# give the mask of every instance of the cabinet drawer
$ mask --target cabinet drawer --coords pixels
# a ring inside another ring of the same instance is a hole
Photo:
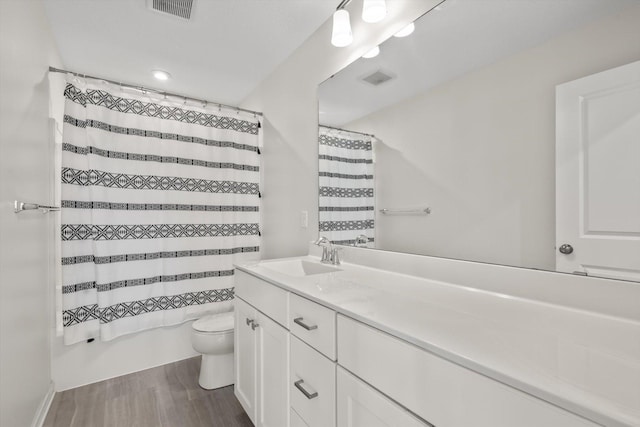
[[[319,351],[332,360],[336,360],[336,340],[335,336],[336,318],[336,313],[332,310],[294,294],[290,294],[289,330],[296,336]]]
[[[236,269],[235,272],[235,294],[286,328],[288,315],[288,292],[278,287],[260,279]]]
[[[330,427],[335,426],[335,363],[329,360],[300,340],[292,336],[291,340],[290,369],[290,397],[291,407],[309,427]]]
[[[390,335],[338,314],[337,325],[338,362],[351,372],[425,420],[439,427],[530,427],[551,426],[574,427],[597,427],[594,423],[499,382],[462,367]]]
[[[340,367],[337,367],[337,427],[433,427],[419,419],[402,407]]]

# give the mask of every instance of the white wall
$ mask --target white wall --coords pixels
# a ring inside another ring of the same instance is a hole
[[[49,319],[52,284],[49,253],[53,217],[36,212],[13,213],[13,199],[48,204],[51,199],[50,175],[52,166],[50,144],[47,67],[60,63],[41,1],[1,0],[0,5],[0,121],[0,426],[15,427],[31,425],[48,394],[50,383]]]
[[[349,4],[355,43],[346,48],[335,48],[330,44],[331,24],[330,19],[298,49],[242,103],[242,107],[264,112],[264,144],[263,157],[264,165],[263,202],[263,258],[273,258],[306,254],[309,241],[318,238],[318,181],[317,136],[318,116],[317,87],[320,83],[437,4],[439,0],[397,0],[388,2],[388,17],[378,24],[367,24],[361,21],[362,1],[356,0]],[[309,227],[305,229],[300,226],[300,211],[307,211],[309,215]]]
[[[432,207],[432,214],[428,217],[385,217],[380,215],[376,218],[377,246],[389,250],[555,270],[555,85],[640,59],[640,5],[634,7],[586,26],[441,85],[402,103],[349,124],[347,128],[375,134],[381,141],[376,147],[376,201],[379,207],[402,207],[424,202]]]

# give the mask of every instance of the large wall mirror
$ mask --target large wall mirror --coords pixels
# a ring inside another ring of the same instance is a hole
[[[640,2],[636,0],[446,0],[416,21],[412,35],[391,38],[382,44],[378,56],[359,59],[319,86],[319,233],[338,244],[603,277],[640,282]]]

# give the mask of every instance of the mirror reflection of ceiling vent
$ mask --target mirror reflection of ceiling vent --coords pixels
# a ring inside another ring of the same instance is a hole
[[[192,11],[194,0],[148,0],[148,5],[150,9],[160,13],[167,14],[188,20],[190,19]]]
[[[394,77],[388,73],[378,70],[373,73],[363,77],[360,79],[374,86],[377,86],[390,80]]]

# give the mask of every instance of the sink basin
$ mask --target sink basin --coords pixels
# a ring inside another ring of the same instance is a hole
[[[262,267],[272,270],[279,273],[291,276],[302,277],[312,275],[341,271],[340,269],[317,262],[313,262],[299,259],[293,260],[269,262],[262,264]]]

